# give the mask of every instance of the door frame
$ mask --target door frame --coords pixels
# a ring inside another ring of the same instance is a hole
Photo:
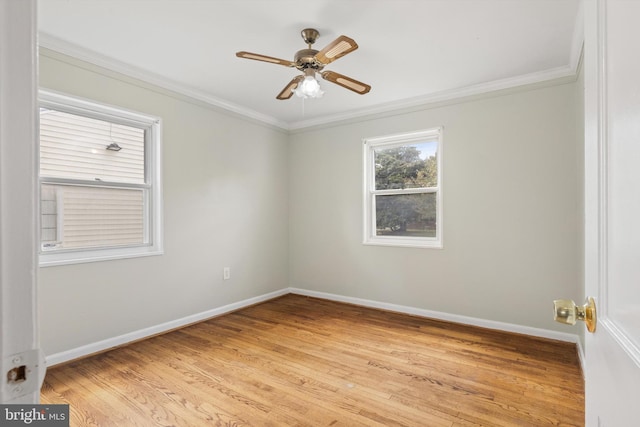
[[[38,205],[37,166],[37,16],[36,12],[37,0],[0,0],[0,275],[0,317],[2,332],[0,339],[1,367],[0,403],[26,404],[39,402],[40,390],[45,370],[44,361],[39,348],[37,313],[37,209]],[[9,372],[16,373],[18,380],[8,380]]]

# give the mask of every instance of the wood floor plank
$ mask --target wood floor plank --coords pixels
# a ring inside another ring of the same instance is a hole
[[[581,426],[584,422],[584,382],[573,344],[472,327],[296,295],[288,295],[105,353],[49,369],[42,392],[42,403],[70,403],[72,426],[396,426]]]

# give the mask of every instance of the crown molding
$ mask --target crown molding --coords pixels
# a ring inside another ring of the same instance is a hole
[[[289,130],[288,124],[275,118],[225,100],[218,98],[199,90],[182,84],[149,71],[136,67],[66,41],[46,33],[40,32],[38,39],[39,46],[50,50],[124,75],[188,97],[202,102],[210,106],[216,107],[284,130]]]
[[[408,112],[432,107],[436,104],[447,102],[464,101],[471,97],[486,96],[493,96],[496,92],[510,89],[551,86],[575,81],[576,74],[572,66],[564,66],[549,70],[483,83],[461,88],[452,89],[390,103],[381,104],[373,107],[354,110],[349,112],[290,123],[289,129],[293,131],[306,129],[337,122],[351,122],[363,119],[369,119],[375,116],[383,116],[400,112]]]
[[[551,86],[575,81],[581,64],[584,35],[582,21],[582,10],[578,11],[572,41],[572,46],[569,65],[542,71],[444,91],[332,115],[328,115],[317,118],[287,123],[276,118],[219,98],[150,72],[76,45],[43,32],[39,33],[39,46],[76,59],[173,92],[204,103],[210,106],[290,132],[300,131],[325,125],[351,122],[383,116],[429,108],[442,103],[461,102],[471,97],[493,96],[499,91]]]

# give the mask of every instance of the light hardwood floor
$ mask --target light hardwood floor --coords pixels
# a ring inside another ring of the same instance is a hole
[[[89,358],[48,369],[42,393],[42,404],[70,403],[72,426],[489,426],[581,426],[584,418],[584,385],[575,348],[572,344],[488,330],[295,295],[286,296]]]

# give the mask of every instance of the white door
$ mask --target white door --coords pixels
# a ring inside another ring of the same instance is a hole
[[[640,425],[640,401],[640,0],[585,0],[585,278],[585,292],[597,299],[598,323],[595,333],[586,335],[586,426],[621,427]]]

